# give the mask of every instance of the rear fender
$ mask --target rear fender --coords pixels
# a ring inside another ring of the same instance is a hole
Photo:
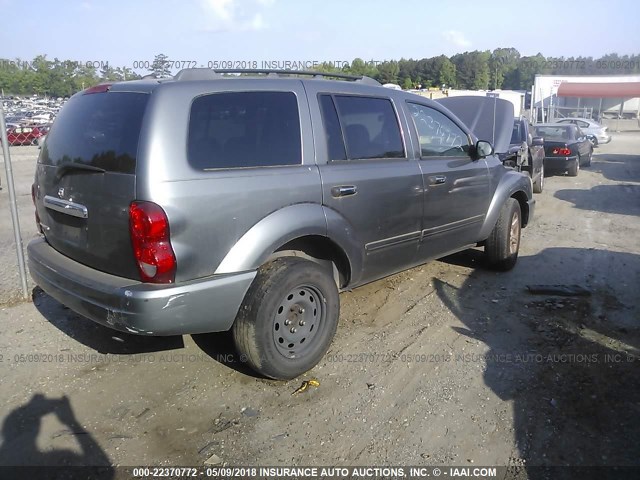
[[[331,225],[331,234],[330,238],[346,255],[351,273],[359,277],[362,266],[362,254],[359,254],[353,233],[346,221],[335,212],[326,209],[318,204],[296,204],[281,209],[267,216],[255,225],[239,239],[222,261],[216,270],[214,274],[224,274],[254,270],[258,268],[271,258],[279,248],[296,239],[307,236],[319,236],[328,237],[327,222]]]

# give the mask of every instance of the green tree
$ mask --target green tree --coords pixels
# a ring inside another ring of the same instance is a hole
[[[520,58],[520,54],[516,48],[496,48],[491,54],[489,60],[489,71],[490,75],[489,86],[490,88],[499,89],[505,87],[509,88],[510,87],[505,85],[505,80],[518,66],[518,61]]]
[[[441,87],[443,85],[449,88],[456,86],[456,67],[445,55],[440,57],[439,69],[438,82]]]
[[[164,78],[169,77],[172,75],[170,67],[168,55],[162,54],[156,55],[152,64],[149,71],[157,78]]]
[[[518,86],[514,88],[528,90],[534,83],[535,79],[535,75],[541,73],[546,59],[540,52],[535,56],[523,57],[519,59],[515,77],[512,83]]]
[[[381,63],[378,67],[378,79],[382,84],[391,83],[395,84],[398,82],[399,66],[397,61],[386,61]]]
[[[456,55],[450,60],[456,65],[457,79],[458,87],[466,89],[488,89],[490,77],[489,72],[489,67],[490,51],[474,51]]]
[[[103,65],[100,71],[100,80],[106,82],[114,82],[118,81],[123,80],[123,76],[121,70],[121,69],[114,68],[107,64]]]

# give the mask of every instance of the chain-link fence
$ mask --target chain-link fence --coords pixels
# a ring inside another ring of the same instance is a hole
[[[38,142],[46,133],[47,127],[28,123],[16,124],[4,121],[3,109],[0,109],[0,125],[4,130],[0,135],[1,148],[0,167],[0,307],[25,299],[24,284],[24,248],[29,240],[36,236],[33,208],[30,191],[36,162],[39,150]],[[27,276],[26,281],[27,293],[34,287],[31,281]],[[15,246],[21,242],[23,255],[19,256],[20,249]],[[20,235],[16,235],[19,225]]]

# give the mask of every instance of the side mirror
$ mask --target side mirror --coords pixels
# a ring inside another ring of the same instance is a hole
[[[481,159],[491,155],[494,153],[494,149],[490,142],[482,140],[478,140],[475,146],[475,155],[477,159]]]
[[[544,141],[543,137],[533,137],[532,140],[532,145],[535,146],[544,146]]]

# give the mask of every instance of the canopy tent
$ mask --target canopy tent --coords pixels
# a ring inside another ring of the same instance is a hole
[[[563,82],[558,86],[557,96],[562,97],[600,98],[631,98],[640,97],[640,82],[593,83],[585,83]]]

